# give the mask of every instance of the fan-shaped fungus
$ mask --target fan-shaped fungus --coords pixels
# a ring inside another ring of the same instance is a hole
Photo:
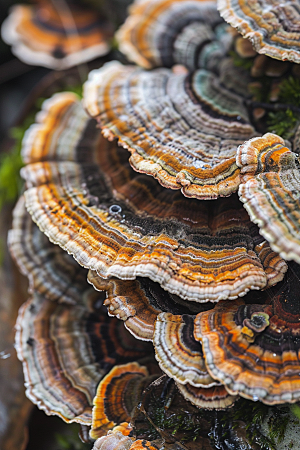
[[[134,409],[138,404],[140,400],[142,392],[147,385],[153,381],[153,376],[149,376],[147,368],[134,362],[120,366],[115,366],[102,380],[99,384],[96,394],[93,401],[94,406],[93,410],[92,427],[90,432],[90,436],[95,439],[106,434],[108,430],[124,422],[128,423],[131,419],[131,415]],[[158,376],[154,374],[154,379]]]
[[[116,34],[120,50],[125,53],[130,60],[147,69],[160,66],[171,67],[175,64],[181,64],[192,70],[199,68],[216,69],[220,61],[230,47],[232,35],[225,30],[229,27],[221,19],[214,1],[192,0],[148,0],[144,1],[136,1],[130,8],[130,15]]]
[[[239,188],[239,196],[250,216],[251,220],[259,226],[260,232],[268,241],[273,249],[279,253],[284,259],[294,260],[300,264],[300,172],[298,155],[290,150],[282,138],[269,132],[262,137],[249,140],[239,147],[237,154],[237,163],[241,170],[241,184]]]
[[[218,8],[222,17],[232,26],[238,30],[244,37],[249,39],[257,52],[264,54],[276,59],[292,61],[298,63],[300,62],[300,43],[299,6],[297,1],[286,0],[283,2],[279,0],[254,0],[250,2],[242,2],[238,0],[218,0]]]
[[[256,304],[246,305],[240,300],[236,302],[221,302],[211,311],[200,313],[195,320],[195,338],[201,341],[208,371],[212,377],[220,381],[230,394],[237,394],[255,401],[259,400],[269,405],[279,404],[288,402],[293,403],[300,400],[300,365],[298,357],[299,351],[300,310],[299,305],[299,278],[300,272],[298,264],[292,263],[284,281],[265,292],[266,300],[269,304],[261,305]]]
[[[113,29],[106,20],[100,18],[93,10],[72,5],[72,12],[66,3],[41,1],[35,5],[15,5],[12,9],[9,16],[4,22],[1,30],[3,40],[12,46],[12,50],[16,56],[26,63],[36,65],[40,65],[58,70],[65,69],[108,53],[110,49],[109,39],[113,36]]]
[[[157,282],[165,289],[185,299],[202,302],[232,299],[244,294],[250,289],[261,289],[282,279],[286,266],[283,260],[270,250],[258,233],[256,226],[251,223],[245,210],[235,196],[212,202],[200,202],[194,199],[186,199],[175,191],[166,191],[149,177],[134,172],[126,162],[126,151],[101,138],[93,120],[88,118],[76,98],[65,108],[65,94],[59,94],[45,103],[43,114],[38,116],[39,124],[32,127],[27,133],[24,144],[27,161],[35,160],[35,136],[43,137],[43,161],[27,165],[22,171],[28,188],[25,194],[27,209],[40,228],[51,240],[73,255],[80,264],[95,271],[103,278],[115,276],[122,279],[133,279],[139,276],[148,277]],[[60,116],[56,103],[61,105],[62,116]],[[29,149],[32,142],[32,157]],[[70,94],[66,94],[67,103]]]
[[[91,72],[84,90],[84,105],[91,116],[97,118],[102,128],[104,136],[110,139],[118,138],[120,144],[131,152],[130,163],[136,170],[154,176],[166,188],[181,189],[184,195],[201,199],[212,199],[222,196],[228,196],[237,190],[239,183],[239,171],[235,162],[235,155],[237,146],[257,133],[251,124],[241,96],[227,89],[222,85],[218,76],[206,70],[200,70],[187,74],[177,74],[167,69],[158,69],[151,71],[140,70],[133,66],[123,66],[117,62],[110,62],[100,69]]]

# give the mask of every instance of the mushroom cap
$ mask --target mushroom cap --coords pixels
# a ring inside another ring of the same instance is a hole
[[[135,362],[123,365],[115,366],[111,370],[100,382],[95,396],[93,402],[93,406],[92,427],[90,433],[91,438],[95,439],[107,433],[107,431],[119,424],[126,422],[130,422],[132,412],[138,404],[145,386],[153,381],[153,376],[149,376],[148,370],[145,366],[141,366]]]
[[[97,12],[87,9],[72,5],[72,12],[66,7],[55,8],[59,4],[46,1],[36,5],[17,5],[13,6],[8,17],[3,23],[1,32],[3,40],[12,46],[13,53],[20,59],[28,64],[39,65],[58,70],[62,70],[93,59],[109,52],[110,48],[109,40],[113,34],[112,28],[105,19],[98,17]]]
[[[246,305],[240,300],[235,302],[221,302],[211,311],[200,313],[195,320],[195,339],[201,341],[208,372],[225,386],[228,392],[234,395],[238,394],[254,401],[259,400],[268,405],[297,402],[300,398],[300,381],[299,377],[300,369],[299,355],[300,315],[299,292],[300,266],[291,263],[285,279],[279,284],[265,291],[266,298],[270,304],[260,305],[256,304]]]
[[[232,26],[238,30],[244,37],[249,39],[257,52],[264,54],[276,59],[292,61],[296,63],[300,63],[300,18],[298,5],[297,1],[286,0],[283,2],[279,0],[254,0],[250,2],[244,2],[237,0],[218,0],[218,8],[222,17]]]
[[[133,440],[128,436],[124,436],[120,431],[116,431],[116,433],[113,429],[112,431],[108,431],[107,435],[99,438],[95,441],[94,445],[92,450],[128,450],[130,449],[133,442]]]
[[[235,395],[230,395],[227,391],[223,385],[217,385],[209,387],[196,387],[188,383],[183,385],[183,384],[176,382],[176,384],[180,392],[186,400],[190,401],[191,403],[199,408],[219,410],[226,409],[232,406],[239,397]]]
[[[23,369],[25,378],[26,394],[29,399],[48,414],[56,414],[67,422],[76,422],[89,425],[92,419],[92,400],[96,392],[97,385],[103,376],[116,364],[122,364],[151,354],[151,347],[146,343],[136,340],[125,329],[122,322],[112,318],[107,318],[106,311],[99,307],[99,294],[86,283],[87,292],[83,298],[85,305],[70,305],[47,300],[37,293],[21,307],[16,326],[16,348],[19,359],[23,362]]]
[[[83,266],[95,271],[104,278],[134,279],[138,276],[149,277],[170,292],[186,299],[199,302],[216,301],[243,295],[250,289],[261,289],[282,279],[286,266],[283,260],[268,248],[236,196],[211,202],[200,202],[194,199],[186,199],[178,192],[164,189],[151,178],[134,172],[128,164],[125,150],[100,136],[94,120],[88,118],[75,96],[70,103],[70,94],[58,94],[44,103],[43,112],[36,117],[39,123],[31,127],[25,136],[24,145],[26,161],[34,161],[21,170],[28,188],[25,194],[27,208],[33,219],[52,242],[58,244],[69,253]],[[38,150],[42,155],[42,162],[35,162]],[[49,161],[46,155],[49,148]]]
[[[13,228],[9,231],[8,238],[8,242],[11,254],[20,270],[29,280],[29,293],[36,292],[47,299],[61,302],[81,304],[83,295],[87,289],[86,279],[87,277],[87,271],[81,268],[71,255],[69,255],[58,246],[51,243],[47,237],[43,234],[32,220],[30,214],[26,211],[24,197],[21,196],[13,212]]]
[[[298,155],[286,147],[286,143],[281,137],[267,132],[263,137],[251,139],[239,147],[237,154],[237,164],[241,169],[241,184],[239,188],[239,196],[251,218],[260,228],[260,233],[266,238],[273,250],[279,253],[284,259],[293,260],[300,264],[300,172]]]
[[[175,64],[181,64],[192,70],[199,68],[215,69],[222,58],[229,48],[232,41],[232,35],[226,31],[228,25],[223,22],[217,10],[215,1],[191,0],[147,0],[143,1],[135,1],[130,7],[130,13],[125,22],[116,34],[120,49],[130,60],[147,69],[160,66],[171,67]]]
[[[201,345],[195,340],[193,335],[194,327],[194,316],[185,314],[183,315],[175,315],[168,313],[162,313],[158,315],[156,322],[153,342],[157,359],[161,368],[167,375],[175,380],[180,390],[180,384],[189,384],[196,387],[203,387],[207,388],[220,383],[211,378],[206,368]]]
[[[147,71],[131,66],[124,66],[114,61],[104,65],[101,69],[92,71],[84,87],[84,105],[90,115],[99,121],[104,136],[110,139],[115,139],[131,153],[130,162],[134,169],[157,178],[164,187],[181,190],[185,196],[201,199],[214,199],[220,196],[228,196],[237,190],[239,183],[239,170],[236,165],[235,158],[237,146],[257,134],[251,124],[241,96],[222,85],[219,77],[211,72],[203,69],[191,73],[179,74],[167,69],[159,69]]]
[[[124,321],[125,327],[138,339],[153,341],[154,325],[158,314],[164,311],[180,314],[195,312],[206,309],[204,305],[190,301],[186,302],[177,296],[162,289],[159,284],[147,278],[140,277],[135,280],[120,280],[116,278],[112,278],[108,280],[102,278],[94,271],[89,271],[88,280],[96,290],[106,291],[106,299],[103,304],[108,307],[108,314]]]

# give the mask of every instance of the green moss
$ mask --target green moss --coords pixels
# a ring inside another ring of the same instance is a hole
[[[138,409],[144,412],[144,420],[146,417],[147,425],[140,429],[136,428],[135,432],[137,436],[141,435],[145,438],[152,440],[158,439],[165,433],[173,435],[175,440],[179,442],[187,442],[196,441],[199,436],[203,434],[203,418],[207,419],[208,412],[203,410],[199,410],[191,405],[186,408],[185,402],[181,403],[181,397],[175,395],[174,386],[172,382],[170,391],[166,383],[167,388],[165,392],[153,395],[150,390],[151,397],[147,407],[147,413],[144,409],[143,402],[139,405]]]
[[[70,86],[66,89],[68,92],[72,92],[76,94],[81,100],[83,95],[82,90],[82,85],[81,83],[73,86]]]
[[[296,404],[295,404],[291,406],[291,411],[296,417],[296,418],[300,419],[300,406]]]
[[[111,41],[111,50],[118,50],[119,48],[119,43],[115,36],[114,36]]]
[[[300,79],[291,76],[282,81],[279,86],[279,91],[278,102],[286,107],[281,110],[268,113],[267,123],[268,125],[268,131],[274,132],[282,137],[286,139],[292,138],[300,122]]]
[[[300,106],[300,79],[292,76],[289,76],[288,78],[282,81],[280,85],[279,100],[280,102],[296,106]]]
[[[244,70],[250,71],[253,64],[253,58],[241,58],[235,50],[233,50],[229,52],[229,56],[231,56],[233,61],[233,63],[236,67],[240,67],[246,69]]]
[[[246,435],[250,443],[255,443],[261,446],[261,450],[275,450],[275,441],[269,436],[265,436],[262,430],[262,424],[264,419],[268,413],[268,407],[262,403],[258,402],[254,402],[242,399],[235,405],[235,406],[228,416],[224,416],[224,420],[232,421],[234,429],[234,424],[238,421],[243,421],[246,425]]]
[[[201,424],[202,414],[190,414],[183,410],[179,410],[176,414],[168,414],[167,410],[164,406],[160,405],[153,412],[151,416],[151,421],[147,418],[149,425],[148,429],[146,431],[147,438],[151,440],[161,437],[158,430],[173,430],[169,432],[174,436],[179,433],[184,433],[184,436],[180,440],[181,442],[190,441],[195,441],[201,434],[202,428]],[[138,436],[142,430],[137,429],[136,432]]]
[[[276,111],[272,113],[270,112],[268,116],[268,130],[275,132],[284,138],[289,139],[293,136],[300,122],[300,79],[291,76],[282,81],[279,86],[280,90],[279,91],[278,101],[282,104],[286,106],[285,110]]]
[[[288,424],[290,420],[290,411],[288,407],[284,408],[276,408],[272,409],[272,413],[268,421],[269,435],[272,440],[278,443],[282,442],[284,438],[286,429]]]
[[[183,410],[175,414],[168,415],[165,407],[160,407],[156,409],[153,421],[157,427],[163,430],[172,430],[171,434],[175,435],[180,432],[184,432],[185,436],[181,440],[182,442],[187,441],[196,440],[200,436],[202,427],[200,422],[202,418],[202,414],[188,414]]]
[[[148,416],[149,426],[147,430],[142,430],[149,440],[160,438],[160,431],[166,431],[173,435],[180,442],[191,442],[202,436],[210,437],[213,445],[217,446],[223,442],[231,442],[233,446],[236,438],[232,431],[239,427],[241,422],[245,424],[246,437],[249,443],[258,445],[261,450],[278,450],[286,434],[287,427],[291,420],[291,411],[290,406],[285,407],[281,406],[268,406],[260,402],[255,402],[244,399],[237,401],[233,408],[228,409],[224,412],[220,411],[210,411],[198,409],[198,412],[190,411],[186,411],[185,408],[175,407],[172,413],[165,406],[165,401],[157,398],[155,404],[151,406],[151,414]],[[292,409],[295,414],[300,416],[300,407],[293,406]],[[295,418],[294,424],[298,425],[298,420]],[[288,444],[292,448],[294,447],[292,442]],[[206,432],[203,427],[206,422],[205,426]]]
[[[275,450],[279,448],[278,446],[283,440],[285,436],[287,427],[291,420],[290,407],[275,406],[271,407],[259,402],[254,402],[242,399],[237,403],[232,411],[229,415],[225,415],[223,420],[228,423],[232,420],[233,426],[239,420],[246,423],[246,434],[249,442],[258,444],[262,450]],[[263,432],[263,428],[268,430]],[[300,407],[299,409],[299,417],[300,415]]]
[[[3,153],[0,157],[0,212],[5,204],[14,203],[19,195],[22,187],[22,181],[20,175],[20,170],[23,164],[22,162],[21,153],[22,142],[25,132],[34,121],[36,112],[38,108],[26,118],[21,126],[10,128],[10,137],[14,138],[14,143],[9,153]]]
[[[267,119],[268,131],[276,134],[280,136],[285,139],[289,139],[293,137],[294,134],[299,123],[300,118],[299,114],[294,113],[291,109],[287,108],[285,112],[284,110],[273,112],[269,112]]]
[[[21,155],[22,141],[25,133],[29,126],[35,122],[35,115],[40,110],[41,106],[45,99],[43,98],[39,98],[29,116],[27,116],[22,125],[10,128],[10,136],[14,139],[14,143],[9,153],[3,153],[0,157],[0,212],[5,204],[14,203],[19,195],[23,184],[19,173],[22,166],[23,165]],[[74,86],[68,87],[68,91],[73,92],[81,98],[82,96],[82,84],[78,84]]]
[[[57,445],[57,450],[90,450],[91,446],[90,444],[83,443],[79,438],[78,434],[80,430],[79,426],[75,424],[71,424],[64,428],[64,432],[58,433],[55,434],[55,438]]]
[[[295,77],[291,76],[282,80],[279,85],[278,101],[271,103],[270,98],[273,81],[273,78],[264,75],[264,76],[253,79],[254,82],[249,84],[249,92],[253,95],[252,99],[249,103],[250,107],[261,107],[267,110],[265,124],[266,122],[266,131],[272,132],[279,135],[285,139],[291,139],[300,123],[300,79]],[[233,59],[234,64],[238,67],[241,67],[250,73],[253,62],[253,58],[241,58],[235,51],[231,51],[230,55]]]

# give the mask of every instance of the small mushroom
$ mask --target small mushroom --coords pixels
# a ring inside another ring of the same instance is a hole
[[[106,436],[102,436],[96,440],[92,450],[129,450],[134,440],[128,436],[123,434],[119,429],[121,427],[117,426],[108,431]]]
[[[118,139],[120,145],[128,149],[131,154],[130,161],[135,170],[155,177],[164,187],[181,190],[185,196],[208,200],[228,196],[237,190],[239,183],[239,171],[235,162],[236,147],[257,133],[251,124],[244,103],[244,97],[224,87],[218,76],[208,70],[200,70],[187,74],[177,74],[167,69],[158,69],[151,71],[140,70],[133,66],[123,66],[114,60],[100,69],[91,72],[84,86],[84,104],[89,114],[99,122],[104,136],[110,139]]]
[[[241,184],[239,188],[239,196],[251,218],[260,228],[260,232],[270,244],[273,250],[279,253],[282,258],[300,263],[300,182],[299,156],[286,146],[286,142],[280,137],[274,134],[268,133],[262,137],[251,139],[239,147],[237,154],[237,164],[241,169]]]
[[[130,450],[131,446],[133,442],[133,439],[128,436],[124,436],[120,431],[116,431],[112,430],[108,431],[107,435],[99,438],[95,441],[94,445],[92,450]]]
[[[160,66],[171,67],[175,64],[183,65],[192,70],[199,68],[215,69],[226,52],[229,48],[232,41],[232,35],[226,31],[227,26],[220,17],[214,1],[192,0],[148,0],[141,2],[136,0],[130,8],[129,16],[116,35],[120,49],[130,60],[147,69]]]
[[[178,192],[164,189],[151,178],[133,171],[128,164],[125,150],[102,138],[93,119],[89,119],[76,98],[70,103],[68,94],[58,94],[45,103],[43,112],[37,116],[38,124],[32,126],[26,134],[24,145],[26,161],[34,161],[21,170],[28,188],[25,194],[27,208],[33,219],[52,242],[58,244],[71,255],[83,266],[95,271],[103,278],[133,279],[138,276],[149,277],[171,293],[192,301],[202,302],[232,299],[245,294],[249,289],[261,289],[282,279],[287,266],[266,244],[262,253],[263,240],[236,196],[211,202],[200,202],[195,199],[186,199]],[[42,162],[35,162],[36,147],[40,147],[43,158]]]
[[[287,0],[283,2],[279,0],[254,0],[250,2],[244,2],[236,0],[218,0],[218,8],[222,17],[232,26],[238,30],[244,37],[249,39],[256,51],[276,59],[292,61],[296,63],[300,63],[300,15],[297,1]]]
[[[105,19],[99,17],[97,13],[87,8],[72,5],[72,11],[65,3],[46,1],[40,1],[34,5],[16,5],[12,8],[8,17],[3,23],[1,32],[3,40],[12,46],[12,50],[15,55],[27,64],[39,65],[58,70],[65,69],[93,59],[109,52],[110,48],[109,40],[113,34],[113,29]]]

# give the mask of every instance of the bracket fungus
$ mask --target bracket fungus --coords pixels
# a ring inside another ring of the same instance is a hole
[[[135,362],[122,365],[118,365],[112,368],[110,372],[102,379],[98,386],[96,394],[93,401],[92,427],[89,435],[94,439],[98,438],[106,434],[108,430],[112,429],[118,425],[124,423],[129,423],[133,412],[140,400],[142,392],[148,384],[150,384],[157,375],[150,375],[146,367]]]
[[[196,387],[188,383],[184,385],[176,382],[179,392],[183,395],[183,397],[199,408],[207,409],[220,410],[226,409],[233,406],[238,397],[237,395],[230,395],[226,389],[223,385],[217,385],[205,388]]]
[[[87,285],[89,292],[85,299],[91,305],[70,305],[49,301],[37,294],[21,307],[16,326],[16,348],[19,359],[23,362],[23,366],[27,396],[44,411],[48,414],[56,414],[68,422],[78,422],[82,424],[90,425],[92,418],[92,402],[98,383],[112,366],[147,356],[152,353],[148,344],[141,341],[136,341],[133,337],[124,327],[122,322],[112,318],[108,319],[105,310],[98,309],[94,290]]]
[[[92,450],[130,450],[133,441],[129,436],[125,436],[119,431],[110,430],[106,435],[99,438],[95,441],[94,445]]]
[[[220,383],[212,379],[206,368],[201,346],[193,337],[194,323],[194,316],[185,314],[183,315],[175,315],[168,313],[161,313],[156,319],[153,341],[157,359],[162,370],[179,384],[188,384],[198,387],[210,387]]]
[[[257,52],[264,54],[276,59],[292,61],[296,63],[300,63],[300,27],[299,22],[300,18],[299,11],[299,6],[297,1],[287,0],[283,2],[279,0],[254,0],[250,2],[246,2],[237,0],[218,0],[218,8],[222,17],[232,26],[238,30],[244,37],[249,39]]]
[[[118,139],[120,145],[128,149],[131,154],[130,162],[134,169],[155,177],[164,187],[181,190],[185,196],[201,199],[213,199],[230,195],[237,190],[239,183],[239,170],[236,165],[235,156],[237,146],[257,134],[250,122],[247,110],[243,102],[243,97],[223,86],[218,76],[212,72],[203,69],[187,74],[179,74],[167,69],[158,69],[147,71],[131,66],[123,66],[119,62],[113,61],[90,73],[88,81],[84,85],[84,105],[90,115],[98,120],[103,134],[109,139]]]
[[[234,37],[218,14],[214,2],[198,0],[139,0],[133,5],[130,16],[118,33],[121,49],[142,68],[113,61],[92,72],[84,86],[83,105],[74,93],[60,93],[47,100],[23,139],[22,156],[26,165],[20,172],[25,181],[25,191],[14,212],[13,228],[8,236],[11,253],[22,271],[29,279],[31,297],[20,310],[16,328],[16,349],[23,364],[28,397],[48,414],[57,414],[66,421],[91,426],[89,437],[97,440],[94,449],[156,449],[167,443],[169,449],[180,447],[186,417],[192,417],[198,433],[190,448],[211,447],[208,428],[219,413],[212,411],[230,407],[241,397],[272,405],[300,401],[299,325],[300,235],[300,180],[298,155],[290,150],[283,139],[270,133],[258,138],[248,108],[251,95],[246,89],[250,76],[227,54]],[[293,7],[288,3],[277,10],[288,16]],[[77,19],[84,29],[88,16],[84,14]],[[56,20],[49,4],[48,20]],[[270,12],[262,15],[262,22],[274,16]],[[199,408],[209,410],[207,422]],[[246,49],[237,39],[241,54]],[[42,15],[42,2],[36,8]],[[294,23],[292,14],[286,24]],[[183,410],[183,421],[177,416]]]
[[[294,260],[300,264],[300,172],[298,155],[289,149],[282,137],[269,133],[262,137],[249,140],[239,147],[237,154],[237,164],[241,169],[241,184],[239,188],[239,196],[251,218],[260,228],[260,232],[270,244],[274,251],[279,253],[285,260]]]
[[[28,188],[25,194],[27,209],[41,230],[55,243],[71,254],[82,266],[94,270],[103,278],[117,277],[121,279],[133,279],[139,276],[148,277],[157,282],[165,289],[185,299],[202,302],[232,299],[245,294],[251,289],[261,289],[282,279],[286,268],[285,262],[271,250],[261,237],[236,196],[211,202],[200,202],[194,199],[186,199],[175,191],[167,191],[149,177],[139,174],[132,170],[127,162],[125,150],[102,138],[95,122],[87,117],[75,95],[69,107],[65,108],[65,97],[69,103],[69,94],[58,94],[44,104],[43,113],[36,117],[39,123],[31,127],[26,135],[24,145],[27,161],[35,160],[35,145],[32,145],[32,157],[29,148],[36,136],[42,137],[43,161],[29,164],[21,170]],[[57,104],[61,105],[62,116],[60,116]]]
[[[25,207],[25,201],[23,195],[19,200],[13,212],[13,226],[8,235],[8,244],[12,255],[21,272],[29,278],[29,293],[36,292],[48,299],[60,302],[82,304],[82,298],[87,290],[86,279],[87,275],[87,271],[83,270],[70,255],[62,251],[60,247],[50,243],[48,239],[33,222]]]
[[[50,242],[33,223],[24,206],[24,199],[21,197],[14,213],[13,227],[9,236],[10,247],[17,262],[23,271],[29,278],[32,297],[21,307],[16,326],[16,348],[19,358],[23,363],[27,396],[48,414],[57,414],[67,422],[92,423],[91,406],[98,382],[114,364],[126,362],[148,356],[151,349],[148,344],[136,340],[125,329],[122,322],[107,317],[106,310],[102,308],[103,298],[86,281],[87,271],[78,265],[72,257]]]
[[[196,316],[195,323],[195,339],[201,341],[207,369],[211,376],[221,382],[230,394],[236,394],[255,401],[259,400],[268,405],[297,402],[300,398],[300,392],[299,334],[300,326],[299,289],[300,269],[298,264],[291,263],[284,281],[264,292],[266,304],[250,304],[246,306],[242,300],[234,302],[221,302],[211,311],[201,313]]]
[[[227,32],[228,25],[223,22],[218,12],[214,1],[192,0],[145,0],[135,2],[131,5],[129,17],[116,34],[120,49],[130,60],[143,67],[149,69],[155,67],[171,67],[175,64],[183,65],[192,70],[199,68],[215,69],[219,62],[229,49],[232,41],[232,35]]]
[[[53,69],[62,70],[106,54],[110,49],[109,41],[112,37],[114,31],[108,21],[99,17],[93,10],[72,5],[72,13],[66,3],[42,0],[35,5],[16,5],[12,8],[9,16],[3,23],[1,32],[3,40],[12,46],[12,50],[15,55],[27,64],[40,65]]]
[[[89,271],[88,280],[96,290],[102,291],[106,291],[106,297],[104,304],[108,309],[108,315],[116,317],[124,321],[125,326],[137,339],[153,341],[154,326],[158,315],[162,312],[170,312],[174,314],[191,314],[200,312],[211,306],[204,305],[192,301],[186,302],[179,297],[162,289],[160,285],[147,278],[140,277],[135,280],[121,280],[116,278],[112,278],[108,280],[102,278],[94,271]]]

